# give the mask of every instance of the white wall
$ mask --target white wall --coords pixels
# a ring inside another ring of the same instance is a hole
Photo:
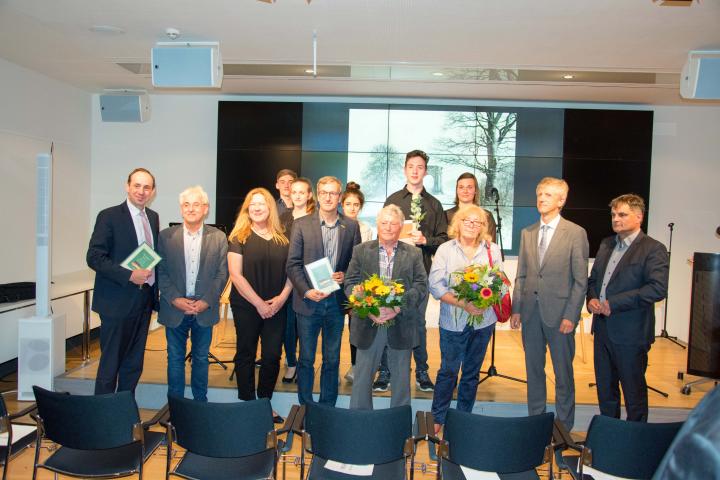
[[[720,241],[714,235],[715,228],[720,224],[720,189],[717,184],[720,174],[720,107],[656,107],[648,234],[667,244],[668,237],[667,224],[672,221],[676,224],[671,272],[668,331],[686,341],[688,332],[691,266],[687,262],[693,251],[720,251]],[[200,184],[208,191],[212,204],[215,198],[217,131],[217,105],[219,100],[240,100],[241,97],[211,95],[151,95],[152,119],[146,124],[103,123],[100,119],[97,97],[93,101],[92,170],[92,215],[104,207],[118,203],[125,197],[123,187],[127,173],[137,166],[145,166],[157,176],[159,194],[151,207],[160,212],[162,225],[180,218],[176,195],[190,184]],[[513,102],[515,106],[549,106],[536,104]],[[640,108],[636,106],[608,105],[607,108]],[[257,101],[279,101],[280,98],[252,98]],[[515,261],[508,259],[508,269],[514,271]],[[295,101],[323,101],[319,98],[306,99],[299,98]],[[211,205],[210,220],[214,220],[214,212]],[[550,106],[567,107],[572,105],[555,104]],[[658,320],[658,333],[662,322],[661,316]]]
[[[144,167],[153,173],[157,182],[157,194],[150,207],[160,214],[161,227],[167,226],[168,222],[181,220],[177,195],[187,187],[199,184],[205,189],[211,200],[208,222],[212,223],[215,217],[214,205],[216,186],[217,107],[219,97],[207,95],[152,95],[151,100],[151,121],[144,123],[120,123],[102,122],[100,117],[99,98],[95,94],[93,101],[91,204],[91,224],[99,211],[107,207],[121,203],[126,198],[125,187],[128,173],[137,167]]]
[[[19,281],[33,281],[35,277],[35,252],[34,248],[36,189],[35,157],[38,153],[49,152],[51,142],[55,141],[55,154],[53,188],[53,274],[62,274],[86,268],[84,257],[87,246],[87,233],[90,227],[89,216],[91,97],[88,93],[0,59],[0,200],[5,218],[0,251],[0,283]]]
[[[688,260],[692,258],[693,252],[720,252],[720,240],[714,232],[720,224],[720,117],[720,106],[714,107],[659,107],[655,109],[650,201],[649,234],[667,245],[669,240],[669,223],[674,222],[671,264],[670,291],[668,302],[668,333],[687,342],[690,307],[692,266]]]

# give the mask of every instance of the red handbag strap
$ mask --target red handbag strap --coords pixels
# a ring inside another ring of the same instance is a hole
[[[486,244],[487,253],[489,261],[489,265],[492,269],[493,265],[493,262],[491,252],[490,245],[487,241]]]

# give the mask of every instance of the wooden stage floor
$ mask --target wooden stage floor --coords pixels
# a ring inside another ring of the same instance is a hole
[[[691,395],[685,395],[680,392],[684,384],[695,377],[678,379],[678,372],[685,372],[687,351],[665,339],[657,339],[650,352],[647,377],[650,386],[670,394],[667,398],[655,392],[649,392],[650,408],[693,408],[714,384],[708,383],[693,387]],[[526,378],[520,331],[498,330],[497,335],[495,364],[499,374],[520,378]],[[595,389],[589,385],[594,379],[592,359],[592,338],[589,334],[581,335],[577,333],[576,338],[577,344],[575,361],[576,403],[593,405],[597,403]],[[224,329],[222,325],[217,326],[211,352],[223,360],[227,360],[228,371],[217,365],[210,365],[209,386],[217,388],[237,388],[234,382],[229,380],[234,352],[234,329],[230,320],[228,328]],[[166,347],[164,331],[162,327],[149,334],[142,383],[166,384]],[[494,377],[483,382],[478,389],[477,401],[488,402],[526,403],[526,384],[498,377]],[[440,364],[439,333],[437,328],[429,328],[427,332],[430,373],[433,380]],[[95,379],[99,351],[93,350],[91,361],[84,365],[69,361],[68,367],[76,366],[66,376],[70,378]],[[350,395],[352,386],[342,377],[350,366],[350,354],[346,328],[341,351],[339,394]],[[548,352],[546,364],[548,403],[554,402],[554,377]],[[283,384],[279,378],[276,387],[277,392],[296,392],[296,384]],[[315,365],[316,371],[315,392],[319,392],[320,347]],[[413,388],[412,394],[414,398],[432,398],[432,392],[423,392]],[[490,347],[482,367],[485,372],[490,363]],[[390,392],[381,393],[375,392],[376,396],[389,396]],[[283,358],[280,376],[285,372]],[[189,382],[189,366],[187,366],[187,377]],[[584,345],[584,356],[581,346],[581,341]]]

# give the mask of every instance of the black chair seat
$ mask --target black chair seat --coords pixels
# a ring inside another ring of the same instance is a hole
[[[396,461],[383,464],[378,464],[374,465],[372,476],[357,476],[345,474],[324,468],[328,460],[314,455],[308,478],[308,480],[343,480],[356,479],[379,480],[401,480],[406,478],[406,462],[404,458]]]
[[[187,452],[174,471],[174,473],[190,479],[203,480],[264,480],[272,477],[275,459],[274,452],[271,448],[256,454],[238,458],[224,458],[203,456]]]
[[[444,459],[441,463],[441,478],[444,480],[467,480],[459,465],[448,460]],[[500,480],[538,480],[539,476],[535,470],[530,470],[530,471],[514,473],[498,473],[497,475]]]
[[[73,476],[88,477],[101,477],[130,475],[139,470],[139,451],[141,447],[139,443],[133,443],[116,448],[100,450],[81,450],[65,447],[61,447],[46,460],[43,467],[56,472]],[[154,451],[164,440],[165,434],[161,432],[145,431],[145,444],[144,461],[148,459]]]

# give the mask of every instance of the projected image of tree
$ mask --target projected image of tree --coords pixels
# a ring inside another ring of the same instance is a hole
[[[403,169],[406,152],[415,149],[425,150],[431,156],[425,183],[426,190],[440,200],[448,208],[454,205],[456,179],[462,172],[472,172],[478,177],[481,204],[494,212],[494,201],[490,193],[494,187],[499,191],[505,249],[511,248],[512,204],[514,182],[515,148],[517,113],[509,112],[383,109],[350,109],[348,168],[348,179],[360,183],[368,202],[361,216],[371,221],[372,212],[376,212],[387,196],[403,187],[405,183]]]

